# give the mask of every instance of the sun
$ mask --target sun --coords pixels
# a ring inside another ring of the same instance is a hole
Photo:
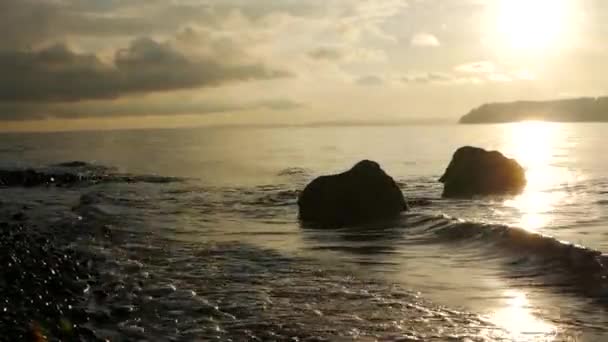
[[[496,26],[499,43],[506,48],[518,52],[537,52],[558,46],[569,24],[569,15],[571,11],[570,0],[498,0],[495,9],[494,23]]]

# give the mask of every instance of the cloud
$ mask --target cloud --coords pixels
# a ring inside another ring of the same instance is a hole
[[[341,32],[344,38],[351,41],[356,42],[366,38],[376,40],[382,42],[396,43],[398,39],[386,31],[383,25],[388,19],[396,16],[408,7],[406,0],[361,0],[359,1],[338,1],[334,3],[341,4],[338,17],[332,19],[333,25],[337,32]]]
[[[387,61],[387,56],[385,51],[380,49],[360,48],[351,49],[347,55],[346,59],[351,62],[377,63],[383,63]]]
[[[481,74],[486,74],[495,73],[497,69],[496,65],[492,62],[488,61],[479,61],[477,62],[462,64],[455,67],[454,68],[455,71],[464,73]]]
[[[547,93],[561,91],[562,84],[575,84],[572,88],[607,88],[585,66],[601,64],[605,51],[568,51],[550,60],[533,58],[527,54],[503,56],[499,41],[484,41],[493,23],[478,25],[488,20],[488,0],[443,1],[435,0],[69,0],[0,0],[0,29],[4,34],[0,44],[0,119],[19,114],[26,118],[170,115],[184,113],[239,112],[225,120],[236,120],[252,109],[264,120],[281,120],[272,110],[290,110],[301,105],[281,98],[291,97],[310,105],[310,110],[293,112],[307,119],[330,113],[363,118],[383,103],[407,106],[413,103],[423,112],[440,110],[446,104],[435,100],[443,96],[458,98],[461,107],[449,107],[457,112],[486,96],[527,96],[532,89]],[[598,42],[595,20],[587,21],[589,42]],[[488,85],[487,89],[472,89],[474,84]],[[562,75],[558,70],[578,70]],[[371,96],[359,96],[369,91]]]
[[[289,72],[273,69],[257,63],[230,64],[223,62],[224,56],[209,56],[189,57],[166,43],[158,42],[149,38],[139,38],[132,41],[128,47],[116,51],[111,65],[102,62],[96,55],[74,52],[65,45],[60,44],[33,51],[0,51],[0,101],[21,101],[42,102],[75,101],[94,99],[111,99],[134,94],[143,94],[153,92],[219,86],[230,82],[254,80],[265,80],[291,76]]]
[[[328,47],[326,46],[317,48],[308,52],[308,56],[312,59],[322,61],[341,62],[356,63],[354,62],[369,63],[381,63],[386,61],[387,59],[386,53],[382,50],[376,49],[361,48],[345,46],[339,47]]]
[[[417,33],[411,38],[411,42],[410,42],[412,46],[423,47],[436,47],[440,46],[440,42],[439,41],[434,35],[427,33]]]
[[[490,61],[479,61],[458,65],[453,68],[455,72],[463,74],[477,75],[487,81],[492,82],[497,82],[528,81],[532,81],[536,80],[536,74],[526,69],[509,70],[503,66],[494,63]]]
[[[384,84],[385,82],[383,78],[375,75],[365,75],[367,76],[362,76],[356,79],[355,83],[362,86],[379,86]]]
[[[66,37],[106,37],[148,35],[173,32],[187,24],[202,23],[210,27],[220,27],[230,16],[239,15],[253,21],[262,21],[269,16],[279,13],[302,17],[310,17],[324,12],[325,1],[299,1],[269,0],[259,1],[237,0],[209,1],[189,1],[131,0],[127,1],[107,0],[2,0],[0,4],[0,30],[6,34],[1,45],[22,48],[43,42],[48,39],[62,39]]]
[[[345,56],[340,49],[333,47],[319,47],[307,53],[310,58],[321,60],[328,60],[333,61],[340,60]]]
[[[433,72],[426,73],[421,73],[408,75],[404,76],[401,80],[406,83],[416,83],[420,84],[437,83],[449,83],[455,80],[453,76],[445,73]]]
[[[170,34],[186,25],[196,24],[208,27],[221,28],[236,17],[254,26],[263,26],[268,24],[269,17],[286,16],[315,20],[330,18],[333,23],[347,31],[357,31],[356,36],[366,34],[381,39],[394,39],[379,27],[383,20],[395,15],[406,6],[405,0],[372,0],[360,1],[326,0],[290,1],[282,0],[224,0],[220,1],[206,0],[178,0],[172,1],[150,0],[132,0],[128,1],[106,0],[4,0],[0,2],[0,30],[6,35],[0,45],[16,48],[23,48],[53,40],[63,40],[67,37],[109,38],[127,36]]]
[[[250,101],[242,105],[248,109],[261,108],[255,98],[266,98],[266,92],[274,92],[279,96],[286,94],[287,87],[301,88],[293,80],[267,82],[268,88],[242,84],[247,81],[293,78],[293,70],[320,70],[311,64],[310,59],[350,63],[378,63],[387,61],[383,43],[396,41],[387,32],[385,22],[405,8],[406,0],[319,0],[301,1],[269,0],[171,0],[0,0],[0,29],[7,35],[0,43],[0,118],[60,117],[65,118],[107,115],[141,115],[238,110],[241,105],[235,105],[224,97],[247,89],[240,101]],[[267,100],[264,109],[289,110],[301,105],[292,101]],[[174,100],[190,89],[201,89],[191,96],[206,99],[205,103],[190,104]],[[338,27],[356,32],[357,41],[348,41]],[[337,70],[342,67],[327,63],[326,70]],[[329,80],[342,76],[326,75]],[[141,100],[155,105],[143,105]]]
[[[447,85],[480,84],[487,80],[482,78],[470,75],[462,75],[446,72],[423,72],[419,73],[413,73],[400,77],[401,82],[413,85]]]

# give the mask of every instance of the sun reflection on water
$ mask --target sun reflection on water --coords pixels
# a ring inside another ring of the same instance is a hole
[[[543,341],[552,341],[556,333],[555,326],[543,320],[536,317],[532,312],[530,303],[525,293],[517,290],[508,290],[504,292],[505,305],[492,314],[491,319],[494,323],[506,330],[510,337],[517,341],[537,341],[541,336]]]
[[[555,205],[562,199],[563,194],[552,190],[564,180],[564,171],[554,166],[555,150],[557,141],[560,137],[560,126],[556,124],[537,121],[529,121],[508,125],[506,136],[507,141],[504,152],[509,156],[515,158],[526,170],[527,186],[522,194],[514,198],[505,201],[505,206],[516,209],[520,215],[517,225],[525,229],[536,231],[546,226],[551,220],[551,213]]]

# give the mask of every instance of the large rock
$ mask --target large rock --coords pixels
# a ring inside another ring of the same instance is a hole
[[[488,151],[476,147],[466,146],[460,148],[455,152],[451,161],[444,174],[439,181],[444,183],[443,197],[469,197],[477,195],[493,195],[516,194],[522,192],[526,184],[525,170],[516,160],[507,158],[498,151]]]
[[[301,193],[298,200],[300,219],[305,222],[334,227],[346,225],[358,224],[380,219],[395,217],[401,212],[407,210],[407,204],[401,191],[393,179],[384,172],[376,161],[362,160],[345,173],[318,177],[305,187]]]

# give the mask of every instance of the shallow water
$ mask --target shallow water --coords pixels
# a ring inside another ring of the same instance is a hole
[[[0,135],[1,168],[34,167],[42,171],[59,162],[78,160],[110,169],[85,165],[65,172],[100,173],[109,180],[66,187],[0,188],[3,206],[29,206],[28,219],[40,225],[56,222],[76,223],[80,228],[70,245],[96,255],[103,280],[95,290],[104,298],[91,294],[85,307],[98,318],[90,326],[101,337],[193,340],[224,339],[337,339],[432,340],[601,341],[606,334],[608,294],[604,252],[608,250],[608,235],[604,228],[608,219],[608,177],[604,172],[608,163],[601,150],[601,139],[608,126],[601,124],[557,124],[527,123],[507,125],[364,127],[207,128],[203,129]],[[371,227],[327,231],[300,227],[297,218],[297,191],[318,174],[342,171],[363,158],[374,159],[397,180],[408,199],[427,199],[430,204],[416,207],[396,221],[376,223]],[[443,201],[438,181],[454,150],[464,144],[499,150],[517,159],[526,167],[529,184],[524,194],[514,197]]]

